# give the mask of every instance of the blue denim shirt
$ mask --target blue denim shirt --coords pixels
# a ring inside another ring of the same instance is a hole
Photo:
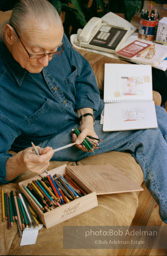
[[[59,133],[76,122],[77,114],[77,109],[88,107],[93,108],[95,112],[95,116],[98,116],[102,110],[103,104],[100,98],[94,74],[88,62],[76,51],[72,48],[65,34],[63,40],[64,51],[61,55],[54,58],[50,61],[48,66],[43,69],[41,73],[33,74],[22,68],[19,63],[15,61],[3,42],[0,42],[0,182],[5,182],[6,176],[6,162],[11,155],[8,150],[13,149],[17,152],[31,145],[31,141],[37,144]]]

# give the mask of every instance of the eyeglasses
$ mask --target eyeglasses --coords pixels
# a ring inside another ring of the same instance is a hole
[[[27,49],[21,39],[17,31],[13,26],[9,24],[14,30],[23,47],[24,49],[28,55],[30,59],[41,58],[47,56],[52,58],[53,57],[59,56],[64,50],[63,49],[63,44],[59,45],[58,48],[58,49],[60,48],[62,49],[55,51],[57,52],[49,53],[45,53],[33,54],[29,53]]]

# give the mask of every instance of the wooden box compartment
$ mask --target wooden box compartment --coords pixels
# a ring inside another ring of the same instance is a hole
[[[49,212],[43,213],[41,209],[40,208],[31,197],[23,187],[34,180],[40,179],[40,176],[36,176],[30,179],[28,179],[19,183],[19,186],[21,191],[26,197],[38,215],[41,221],[46,228],[48,228],[71,218],[79,214],[87,211],[97,206],[98,204],[97,199],[96,192],[93,192],[77,177],[75,175],[70,169],[70,165],[68,168],[65,164],[61,166],[56,168],[49,171],[49,174],[54,175],[55,173],[58,174],[63,175],[66,173],[75,181],[76,181],[79,186],[85,190],[88,194],[87,194],[61,206],[54,209]],[[41,176],[46,176],[46,173],[42,173]]]
[[[21,192],[25,195],[39,216],[40,219],[46,228],[51,227],[59,223],[69,219],[79,214],[87,211],[97,206],[98,206],[97,195],[114,194],[131,192],[136,191],[142,191],[143,189],[124,174],[118,169],[111,165],[93,165],[71,166],[63,165],[48,172],[52,177],[55,173],[62,175],[66,173],[69,176],[82,188],[89,194],[87,194],[59,207],[56,208],[47,213],[43,213],[39,207],[29,195],[23,187],[29,183],[34,180],[39,179],[39,176],[37,176],[19,183],[20,188]],[[41,176],[47,176],[44,172]]]

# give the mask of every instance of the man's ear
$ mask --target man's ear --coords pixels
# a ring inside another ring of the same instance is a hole
[[[6,24],[4,30],[5,39],[9,45],[13,45],[13,43],[14,43],[16,39],[16,35],[14,29],[8,24]]]

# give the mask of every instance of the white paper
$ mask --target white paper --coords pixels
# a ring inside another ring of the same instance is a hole
[[[26,228],[24,229],[21,241],[20,246],[29,245],[35,244],[37,239],[38,233],[38,231],[44,226],[40,224],[39,227],[33,228],[35,227]]]
[[[154,103],[153,101],[137,101],[139,102],[109,103],[105,104],[104,109],[104,116],[103,131],[112,131],[131,130],[139,129],[156,128],[157,126],[157,121]]]
[[[152,70],[150,65],[122,64],[114,64],[106,63],[105,65],[104,88],[104,102],[114,102],[134,100],[152,100]]]

